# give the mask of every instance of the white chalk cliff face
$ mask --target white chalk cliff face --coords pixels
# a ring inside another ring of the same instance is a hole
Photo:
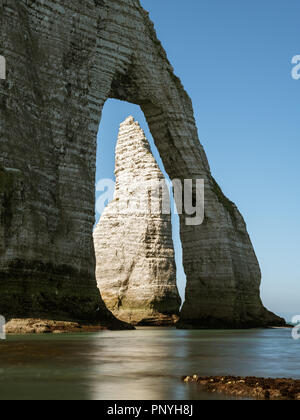
[[[116,150],[116,189],[113,201],[106,208],[94,233],[94,240],[96,255],[96,277],[102,297],[107,306],[117,318],[134,324],[145,325],[166,325],[173,324],[179,312],[181,301],[176,284],[176,270],[172,237],[171,214],[162,214],[162,194],[159,189],[160,185],[165,185],[164,177],[158,165],[151,152],[149,144],[142,129],[130,116],[126,121],[121,124]]]
[[[225,196],[212,175],[205,151],[199,139],[191,100],[177,76],[155,32],[154,26],[139,0],[9,0],[0,2],[0,54],[6,58],[7,80],[0,80],[0,314],[8,318],[30,318],[95,323],[106,326],[115,325],[115,321],[101,300],[95,277],[95,259],[92,234],[95,220],[95,180],[97,135],[103,105],[109,97],[140,105],[145,116],[167,173],[172,180],[205,180],[205,217],[202,225],[192,226],[186,224],[186,214],[180,216],[184,268],[187,278],[186,295],[179,326],[183,328],[242,328],[284,325],[285,321],[267,311],[260,298],[261,271],[243,217],[234,204]],[[132,247],[129,239],[126,247]]]

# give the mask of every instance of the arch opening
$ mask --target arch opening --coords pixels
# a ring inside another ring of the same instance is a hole
[[[149,143],[152,154],[166,180],[170,180],[162,162],[161,158],[149,129],[145,116],[140,106],[114,99],[108,99],[104,106],[97,139],[96,179],[96,222],[95,229],[99,221],[101,215],[113,199],[114,191],[113,187],[116,180],[115,173],[116,146],[118,137],[119,125],[131,114],[142,128]],[[183,266],[182,245],[180,235],[180,225],[179,216],[175,214],[173,197],[171,195],[171,213],[172,233],[175,255],[176,273],[177,285],[182,303],[184,302],[186,285],[186,277]]]

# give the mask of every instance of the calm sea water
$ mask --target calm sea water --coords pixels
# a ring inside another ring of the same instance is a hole
[[[180,380],[182,375],[197,373],[201,375],[249,375],[271,377],[291,377],[300,379],[300,340],[296,341],[291,338],[291,331],[287,329],[237,331],[181,331],[166,329],[139,328],[137,331],[105,332],[94,334],[19,336],[11,336],[5,341],[0,341],[0,399],[72,399],[135,400],[140,399],[169,400],[223,398],[227,397],[206,394],[200,391],[198,387],[184,384]]]

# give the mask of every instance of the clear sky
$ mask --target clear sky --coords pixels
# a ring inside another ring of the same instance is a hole
[[[141,0],[142,5],[149,11],[161,41],[175,70],[192,99],[200,138],[208,156],[213,174],[228,197],[236,203],[244,216],[262,269],[262,297],[266,306],[277,313],[300,314],[300,257],[299,252],[300,230],[299,160],[300,156],[300,81],[291,79],[292,57],[300,53],[300,0],[253,0],[249,1],[233,0]],[[130,104],[110,100],[105,104],[98,140],[97,178],[113,178],[114,164],[114,151],[119,125],[128,115],[133,115],[142,125],[151,144],[156,158],[160,161],[143,115],[139,108]],[[178,232],[178,223],[175,218],[173,225],[178,271],[178,283],[182,294],[184,290],[185,280],[181,259],[181,247]]]

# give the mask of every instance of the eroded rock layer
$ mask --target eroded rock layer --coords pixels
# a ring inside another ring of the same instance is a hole
[[[158,39],[148,15],[137,0],[6,0],[0,2],[0,54],[6,58],[7,78],[0,81],[0,167],[14,170],[13,192],[7,194],[3,189],[1,194],[0,295],[0,313],[9,317],[39,317],[43,315],[47,319],[86,320],[106,318],[105,310],[97,291],[92,233],[94,222],[94,195],[96,140],[102,106],[108,98],[116,98],[138,104],[142,107],[166,169],[171,179],[194,179],[201,178],[205,180],[205,222],[199,226],[186,226],[184,213],[181,218],[181,232],[185,270],[188,284],[181,322],[181,327],[224,326],[260,326],[284,323],[264,308],[260,299],[260,270],[242,217],[234,205],[224,195],[212,177],[205,153],[199,141],[191,102],[180,81],[176,76]],[[0,173],[6,188],[7,173]]]
[[[170,214],[164,214],[162,205],[164,177],[152,154],[149,144],[139,124],[131,116],[121,125],[116,150],[116,188],[113,201],[106,208],[94,233],[94,242],[96,254],[96,277],[102,297],[107,306],[117,318],[134,324],[145,325],[172,325],[178,316],[181,302],[176,284],[176,270],[172,234],[171,218]]]

